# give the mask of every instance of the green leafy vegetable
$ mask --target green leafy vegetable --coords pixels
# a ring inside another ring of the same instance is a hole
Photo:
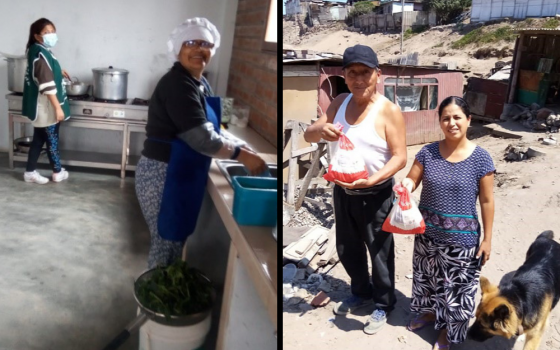
[[[171,316],[183,316],[198,313],[209,309],[212,305],[212,296],[213,288],[210,282],[203,276],[201,272],[193,268],[188,267],[187,263],[179,259],[171,265],[165,268],[158,267],[154,273],[148,278],[137,283],[136,292],[138,299],[143,306],[153,311],[164,314],[168,318]]]

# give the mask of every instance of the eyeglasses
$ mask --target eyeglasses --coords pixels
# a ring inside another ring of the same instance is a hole
[[[207,49],[212,49],[214,46],[214,44],[206,41],[198,40],[188,40],[183,43],[186,47],[194,48],[192,47],[199,47]]]

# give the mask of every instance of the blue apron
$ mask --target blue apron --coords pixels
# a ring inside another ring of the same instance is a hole
[[[209,169],[212,158],[198,153],[182,140],[176,139],[171,142],[171,153],[163,193],[162,201],[158,218],[158,232],[163,239],[174,241],[185,241],[189,235],[193,233],[201,207],[207,183]],[[213,124],[216,131],[220,134],[221,106],[219,97],[205,97],[206,111],[207,120]]]

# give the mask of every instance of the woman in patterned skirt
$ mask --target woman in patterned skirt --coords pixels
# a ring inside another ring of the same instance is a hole
[[[423,147],[416,157],[414,164],[402,184],[412,192],[422,182],[423,187],[419,207],[426,224],[426,233],[415,237],[413,260],[413,283],[411,311],[419,315],[408,322],[407,330],[415,331],[432,324],[441,331],[433,349],[449,349],[451,344],[460,343],[465,340],[470,319],[474,316],[476,291],[481,267],[490,258],[492,229],[494,212],[493,185],[495,168],[491,156],[483,149],[467,139],[467,132],[471,119],[468,105],[462,98],[453,96],[445,99],[439,107],[440,126],[445,136],[444,140]],[[481,207],[483,232],[482,236],[476,206],[477,196]]]

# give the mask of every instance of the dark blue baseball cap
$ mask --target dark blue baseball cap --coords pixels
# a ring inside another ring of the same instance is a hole
[[[371,47],[358,44],[352,47],[346,49],[343,55],[343,68],[346,68],[349,64],[359,63],[363,64],[371,68],[377,68],[379,65],[378,59],[376,54]]]

